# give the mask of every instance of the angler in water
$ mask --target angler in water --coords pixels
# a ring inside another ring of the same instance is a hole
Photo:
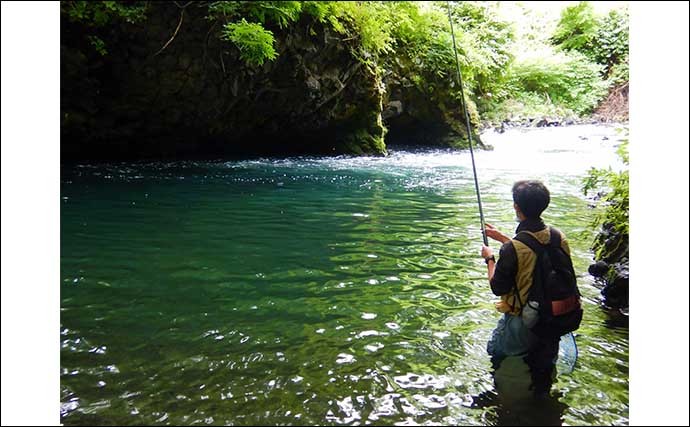
[[[506,356],[526,355],[525,360],[529,367],[532,379],[531,387],[537,395],[549,394],[559,348],[560,337],[577,329],[582,319],[582,311],[569,249],[565,236],[554,228],[546,226],[541,219],[541,214],[547,207],[550,201],[549,190],[540,181],[518,181],[513,187],[514,208],[520,224],[513,240],[489,224],[485,224],[473,150],[472,130],[464,94],[451,13],[450,3],[446,1],[455,57],[456,73],[465,118],[481,227],[483,235],[482,255],[487,262],[489,279],[493,293],[502,297],[496,307],[498,311],[504,313],[487,347],[496,368]],[[503,244],[497,264],[489,245],[487,236]]]
[[[486,348],[496,369],[508,356],[524,356],[524,360],[529,367],[532,382],[530,387],[537,396],[549,394],[555,372],[555,364],[558,354],[560,337],[577,329],[582,319],[582,311],[568,244],[564,234],[552,227],[546,226],[540,216],[550,203],[550,193],[541,181],[517,181],[512,188],[514,207],[519,224],[513,239],[486,223],[485,236],[502,243],[497,262],[490,247],[483,245],[481,253],[488,266],[488,276],[492,292],[502,299],[496,303],[496,309],[503,314]]]

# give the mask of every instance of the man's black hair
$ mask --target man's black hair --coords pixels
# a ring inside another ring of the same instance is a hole
[[[539,218],[542,212],[548,207],[550,200],[550,195],[549,191],[541,181],[533,180],[523,180],[515,183],[512,188],[513,200],[518,206],[525,217],[533,219]]]

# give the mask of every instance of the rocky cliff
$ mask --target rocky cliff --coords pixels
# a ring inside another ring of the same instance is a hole
[[[334,31],[329,25],[304,15],[290,26],[265,25],[275,35],[277,58],[258,66],[248,65],[241,60],[238,49],[220,37],[222,22],[209,18],[201,2],[148,2],[144,22],[133,23],[117,20],[96,30],[108,53],[99,53],[86,33],[95,29],[61,15],[61,148],[63,160],[82,159],[183,158],[237,155],[302,154],[386,154],[384,117],[391,131],[389,137],[424,143],[454,139],[465,129],[462,125],[455,126],[436,100],[426,97],[423,92],[406,90],[400,75],[396,73],[383,85],[383,69],[357,54],[357,42]]]

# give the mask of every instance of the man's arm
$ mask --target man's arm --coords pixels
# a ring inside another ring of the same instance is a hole
[[[502,245],[499,254],[499,258],[497,262],[489,259],[487,263],[487,272],[491,288],[493,293],[498,296],[508,294],[515,286],[515,279],[517,271],[517,255],[511,240]],[[482,255],[485,260],[493,256],[493,251],[488,246],[482,246]]]

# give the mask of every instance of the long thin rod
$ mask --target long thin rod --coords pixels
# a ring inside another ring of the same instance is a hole
[[[474,180],[477,199],[479,210],[482,235],[484,244],[488,246],[488,240],[486,235],[484,218],[480,193],[478,182],[473,149],[472,131],[464,95],[462,79],[459,64],[454,31],[451,14],[450,3],[451,2],[447,1],[448,16],[451,30],[456,67],[457,76],[461,94],[462,106],[464,111],[471,155]]]

